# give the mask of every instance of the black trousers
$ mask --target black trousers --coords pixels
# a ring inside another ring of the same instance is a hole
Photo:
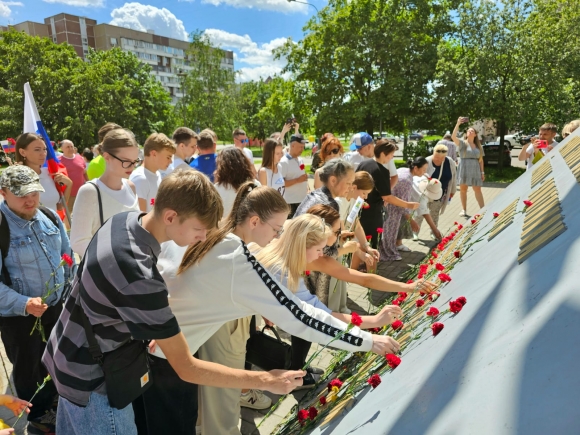
[[[290,211],[289,216],[288,214],[288,219],[292,219],[294,215],[295,214],[298,207],[299,207],[300,203],[296,203],[294,204],[289,204],[291,210]]]
[[[292,370],[301,370],[306,363],[306,359],[312,343],[295,336],[291,336],[292,356],[292,364],[290,368]]]
[[[198,412],[198,385],[182,381],[166,359],[150,355],[151,376],[153,384],[140,398],[132,403],[139,435],[156,435],[160,434],[183,435],[194,435]]]
[[[30,335],[37,317],[31,315],[26,316],[0,317],[0,333],[8,358],[13,366],[13,378],[17,396],[24,400],[30,400],[44,379],[48,373],[41,360],[47,344],[42,341],[41,334],[37,331]],[[39,392],[33,400],[28,419],[32,420],[41,416],[52,407],[57,392],[53,382],[49,382]],[[44,329],[47,340],[62,311],[62,302],[48,308],[40,318]]]

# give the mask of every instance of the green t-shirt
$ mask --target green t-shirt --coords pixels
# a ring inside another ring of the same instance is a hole
[[[89,164],[87,168],[87,172],[88,180],[93,180],[91,179],[99,178],[104,173],[106,166],[106,161],[102,156],[98,156],[92,160]]]

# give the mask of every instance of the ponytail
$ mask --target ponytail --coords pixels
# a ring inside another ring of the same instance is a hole
[[[266,186],[256,187],[254,180],[243,183],[238,190],[237,195],[230,213],[223,223],[220,228],[214,229],[209,232],[205,241],[189,247],[186,251],[178,271],[178,275],[184,272],[190,267],[195,265],[201,261],[205,255],[226,237],[228,233],[232,232],[237,226],[242,224],[248,218],[256,215],[263,221],[267,221],[274,213],[289,213],[289,206],[277,190]]]

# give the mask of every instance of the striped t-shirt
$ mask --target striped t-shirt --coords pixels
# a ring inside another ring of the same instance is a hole
[[[139,340],[171,338],[181,331],[169,306],[167,288],[157,269],[157,258],[161,249],[156,239],[139,224],[141,213],[132,211],[118,214],[109,219],[94,236],[89,245],[84,258],[84,263],[73,283],[72,292],[50,337],[42,360],[53,379],[60,395],[81,406],[86,406],[91,392],[106,393],[103,371],[90,355],[86,335],[77,309],[73,311],[75,305],[80,304],[88,317],[102,352],[109,352],[119,347],[132,337]]]

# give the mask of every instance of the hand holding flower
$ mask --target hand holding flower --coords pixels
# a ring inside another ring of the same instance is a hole
[[[35,298],[30,298],[26,304],[26,309],[25,307],[27,313],[36,317],[41,317],[48,307],[44,302],[40,296]]]
[[[373,335],[373,344],[371,350],[374,353],[383,356],[389,353],[398,353],[400,349],[400,344],[395,340],[392,337],[379,335]]]
[[[23,412],[30,413],[29,407],[33,405],[26,401],[10,395],[0,395],[0,406],[4,406],[12,411],[15,416],[17,416]]]
[[[370,322],[374,324],[372,327],[378,326],[381,327],[385,325],[389,325],[396,319],[402,316],[402,310],[399,306],[393,305],[385,305],[380,312],[373,316],[370,316],[374,319]]]

